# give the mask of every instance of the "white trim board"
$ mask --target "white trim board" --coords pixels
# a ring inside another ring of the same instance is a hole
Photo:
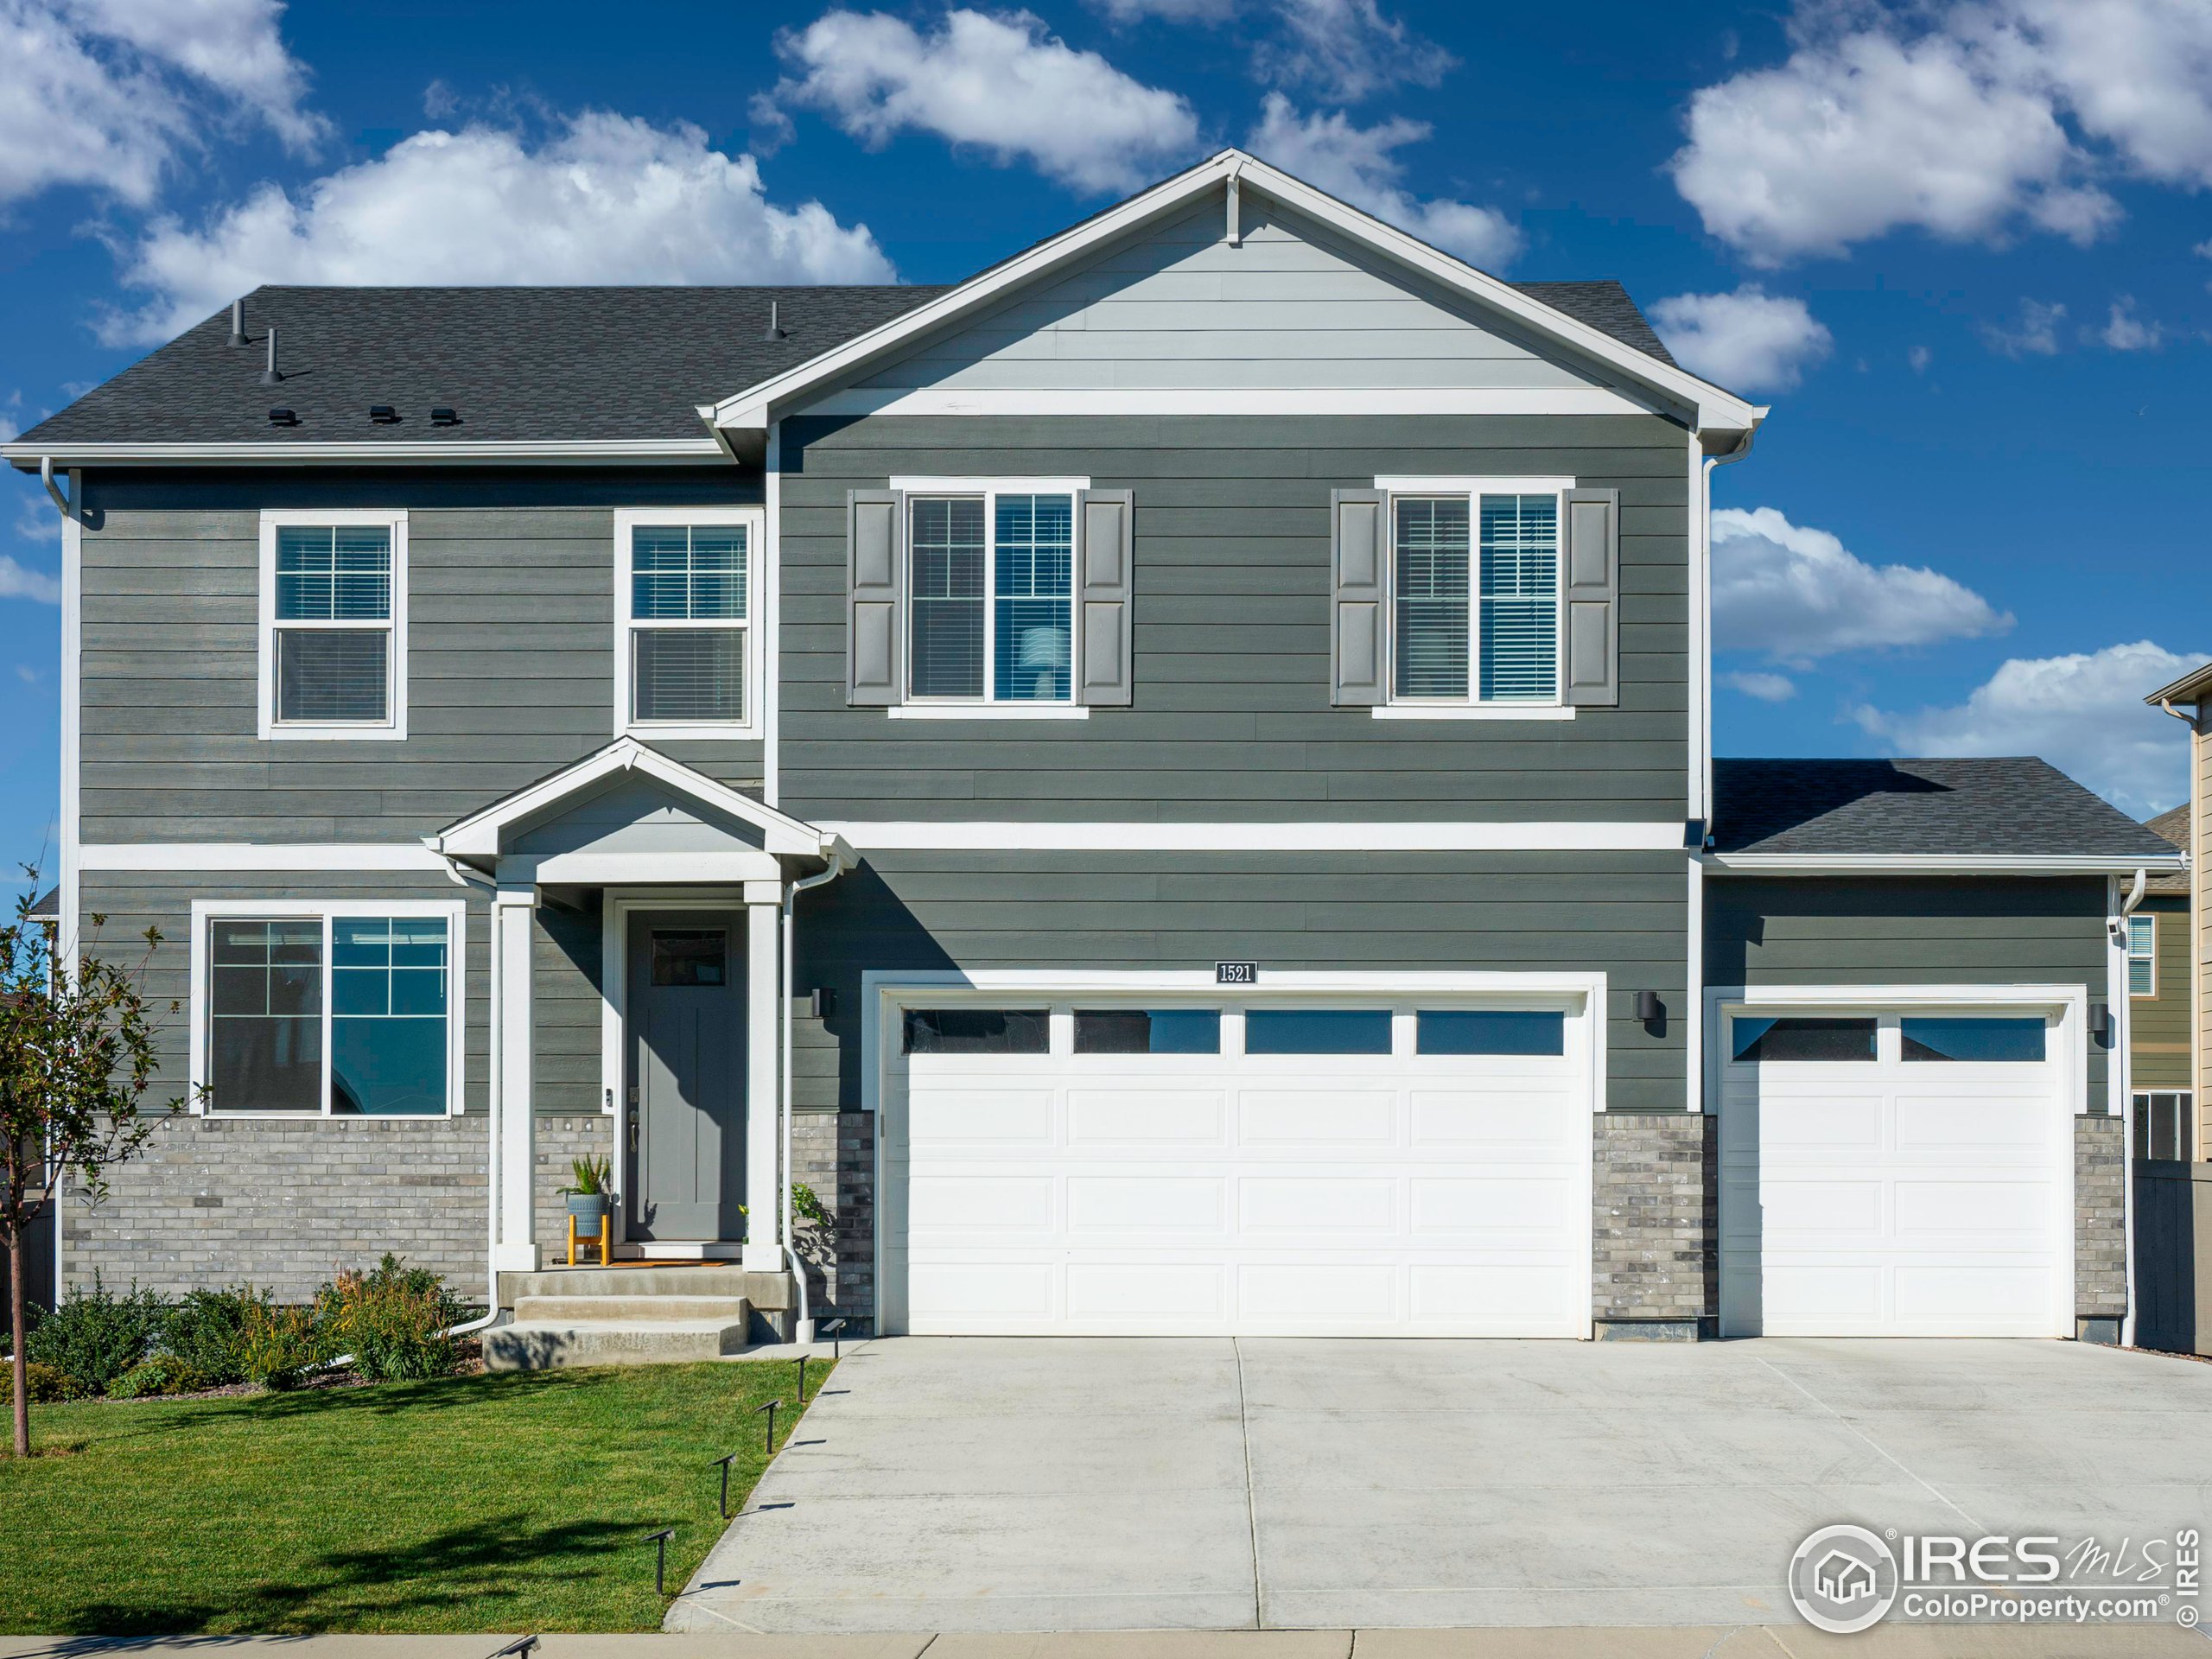
[[[924,822],[825,821],[817,827],[858,847],[892,849],[1182,852],[1667,851],[1687,854],[1684,826],[1675,822],[1370,823],[1327,822],[1162,823],[1159,822]]]
[[[1707,853],[1705,861],[1725,872],[1786,874],[2131,874],[2138,870],[2178,872],[2187,867],[2183,855],[2133,856],[2092,855],[1844,855]]]

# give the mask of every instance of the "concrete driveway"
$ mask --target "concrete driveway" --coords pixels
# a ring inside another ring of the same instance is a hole
[[[1027,1630],[1573,1625],[1715,1625],[1796,1622],[1782,1585],[1790,1552],[1813,1528],[1846,1519],[1910,1534],[2031,1532],[2138,1541],[2212,1517],[2212,1365],[2060,1342],[1770,1340],[1677,1346],[1517,1342],[902,1338],[852,1351],[669,1618],[671,1630]]]

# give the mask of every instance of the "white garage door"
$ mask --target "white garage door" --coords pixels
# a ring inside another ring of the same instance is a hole
[[[1295,1004],[1000,999],[911,1001],[885,1019],[883,1308],[887,1329],[918,1334],[1588,1335],[1592,1044],[1580,1001],[1329,1001]]]
[[[1733,1011],[1722,1021],[1721,1124],[1722,1325],[1725,1335],[2070,1336],[2072,1130],[2060,1015],[2022,1008],[1759,1010]]]

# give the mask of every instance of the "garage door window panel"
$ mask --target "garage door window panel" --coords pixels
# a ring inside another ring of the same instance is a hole
[[[941,1055],[1043,1055],[1050,1051],[1050,1023],[1047,1011],[1042,1007],[1020,1009],[950,1007],[906,1010],[904,1018],[904,1049],[909,1054]]]
[[[1392,1016],[1388,1010],[1254,1009],[1245,1014],[1245,1053],[1251,1055],[1389,1055],[1392,1051]]]
[[[1965,1017],[1906,1017],[1901,1020],[1901,1058],[1907,1063],[1972,1063],[2038,1064],[2046,1058],[2046,1026],[2043,1018]]]
[[[1077,1009],[1073,1020],[1073,1049],[1077,1054],[1154,1055],[1216,1055],[1221,1052],[1221,1014],[1217,1009]]]
[[[1771,1018],[1738,1017],[1732,1021],[1732,1059],[1745,1063],[1874,1063],[1877,1058],[1878,1021],[1874,1017],[1784,1016]]]
[[[1565,1053],[1565,1016],[1562,1012],[1541,1010],[1421,1010],[1416,1015],[1416,1053],[1427,1056],[1559,1057]]]

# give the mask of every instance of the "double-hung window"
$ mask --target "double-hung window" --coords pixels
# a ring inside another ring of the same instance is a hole
[[[2149,913],[2135,912],[2126,918],[2126,958],[2129,995],[2137,997],[2155,997],[2157,994],[2156,954],[2156,916]]]
[[[437,1116],[457,1112],[461,1106],[461,978],[464,926],[462,906],[442,901],[238,904],[201,901],[194,912],[192,1068],[196,1109],[222,1116]]]
[[[649,736],[746,737],[754,732],[760,671],[755,629],[761,515],[750,512],[719,515],[693,510],[636,510],[617,513],[616,730]]]
[[[261,530],[259,734],[264,738],[404,738],[405,734],[406,646],[406,515],[399,512],[272,511],[263,513]]]
[[[911,710],[978,705],[1001,709],[1081,712],[1074,702],[1075,543],[1079,482],[1040,480],[967,485],[917,480],[907,486],[907,705]]]
[[[1563,500],[1572,480],[1378,480],[1389,491],[1388,620],[1388,704],[1411,713],[1491,709],[1509,713],[1561,707]]]

